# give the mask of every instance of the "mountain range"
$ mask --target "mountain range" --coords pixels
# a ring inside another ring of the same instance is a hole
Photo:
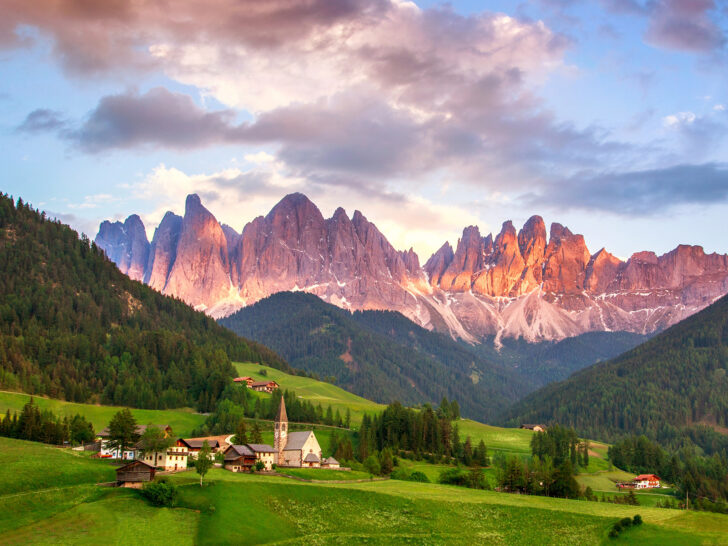
[[[476,226],[467,226],[454,248],[447,242],[422,265],[414,250],[397,251],[375,225],[358,210],[350,218],[341,207],[327,220],[305,195],[298,193],[286,196],[265,216],[259,216],[245,226],[241,234],[216,220],[195,194],[187,196],[184,218],[167,211],[149,243],[142,220],[136,215],[129,216],[124,223],[104,221],[94,241],[123,272],[218,319],[280,291],[305,291],[339,307],[351,310],[397,310],[418,324],[475,343],[491,338],[498,348],[506,338],[521,338],[527,341],[559,340],[588,332],[628,332],[648,334],[660,331],[701,310],[728,291],[728,255],[706,254],[701,246],[680,245],[660,257],[650,251],[637,252],[624,262],[603,249],[591,254],[582,235],[575,234],[559,223],[551,224],[548,234],[542,217],[532,216],[519,232],[508,220],[497,235],[482,235]]]

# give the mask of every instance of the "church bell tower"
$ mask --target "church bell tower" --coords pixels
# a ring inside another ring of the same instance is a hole
[[[284,464],[284,452],[287,442],[288,422],[284,398],[281,396],[281,401],[275,422],[274,441],[274,448],[277,454],[277,464],[280,465]]]

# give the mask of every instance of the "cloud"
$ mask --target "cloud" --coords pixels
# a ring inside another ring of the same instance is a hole
[[[690,111],[669,115],[663,118],[663,125],[667,130],[678,138],[678,142],[693,161],[698,160],[717,148],[725,139],[728,134],[728,128],[722,116],[722,110],[714,110],[706,115],[697,115]]]
[[[36,109],[28,114],[25,119],[16,129],[17,132],[32,133],[64,131],[67,126],[67,122],[62,116],[60,112],[48,109]]]
[[[708,14],[716,9],[714,0],[658,0],[653,5],[649,19],[649,24],[645,34],[646,41],[653,45],[667,49],[700,53],[710,52],[720,48],[726,43],[725,33]]]
[[[539,194],[530,194],[523,197],[524,203],[530,207],[538,204],[594,211],[606,211],[625,216],[632,215],[654,215],[682,205],[704,205],[728,202],[728,163],[708,163],[700,165],[678,165],[667,168],[618,173],[608,172],[589,176],[585,174],[557,182],[552,182]]]

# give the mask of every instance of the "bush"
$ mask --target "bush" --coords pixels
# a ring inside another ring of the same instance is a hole
[[[439,483],[443,484],[463,486],[468,486],[470,481],[470,474],[467,470],[459,468],[454,468],[450,469],[446,469],[441,472],[439,478]]]
[[[644,522],[639,514],[636,514],[633,519],[632,524],[636,526],[640,525]]]
[[[625,517],[620,520],[621,527],[625,529],[630,527],[632,524],[632,519],[628,517]]]
[[[162,478],[156,481],[146,483],[141,490],[141,494],[152,504],[156,506],[164,506],[169,507],[173,506],[177,498],[178,492],[176,486],[168,481],[166,478]]]
[[[430,483],[430,481],[428,477],[422,472],[418,471],[413,471],[407,479],[410,481],[417,482],[426,483]]]
[[[255,464],[255,468],[257,471],[261,471],[265,468],[265,464],[261,460],[257,460]]]
[[[374,455],[370,455],[364,462],[364,466],[369,473],[375,475],[379,475],[381,472],[381,468],[378,460]]]

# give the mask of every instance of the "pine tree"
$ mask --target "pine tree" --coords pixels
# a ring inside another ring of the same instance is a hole
[[[244,419],[240,419],[236,428],[236,433],[234,438],[233,443],[237,445],[248,444],[247,430],[246,425]]]

